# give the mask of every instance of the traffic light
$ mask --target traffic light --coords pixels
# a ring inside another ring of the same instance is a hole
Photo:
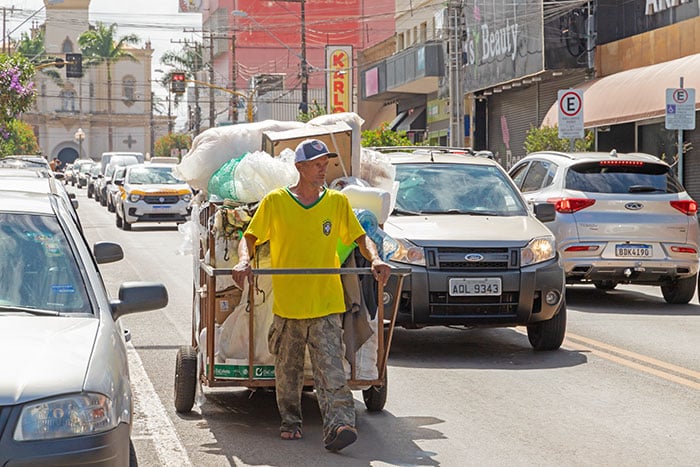
[[[182,94],[186,92],[186,76],[184,72],[172,72],[170,76],[171,92],[178,94]]]
[[[82,54],[78,53],[66,53],[66,78],[80,78],[83,76],[82,69]]]

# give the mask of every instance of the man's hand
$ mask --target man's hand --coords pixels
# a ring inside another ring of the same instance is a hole
[[[391,274],[391,266],[381,260],[382,259],[377,258],[372,261],[371,268],[374,278],[385,287]]]
[[[232,276],[233,280],[238,287],[242,289],[244,288],[244,281],[247,277],[249,284],[253,284],[253,274],[251,266],[249,261],[240,261],[232,270]]]

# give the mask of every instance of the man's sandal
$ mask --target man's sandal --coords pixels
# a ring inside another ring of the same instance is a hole
[[[283,440],[299,440],[303,438],[303,434],[301,428],[297,427],[290,430],[284,430],[280,432],[280,438]]]
[[[357,440],[357,430],[349,425],[339,425],[333,429],[324,441],[325,448],[330,451],[339,451],[353,443]]]

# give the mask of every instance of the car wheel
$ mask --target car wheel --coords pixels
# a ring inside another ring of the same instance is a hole
[[[553,350],[559,349],[565,337],[567,313],[566,312],[566,301],[563,299],[557,314],[549,320],[540,323],[528,325],[527,330],[528,339],[533,348],[538,351]]]
[[[104,196],[100,196],[100,200],[99,200],[101,205],[103,206],[107,206],[107,201]]]
[[[115,216],[115,223],[117,228],[122,228],[123,223],[122,219],[119,214],[120,213],[116,213]]]
[[[88,198],[92,198],[93,196],[93,189],[90,187],[88,187],[87,192],[87,196]]]
[[[194,404],[197,380],[197,353],[193,346],[180,346],[177,354],[174,387],[174,400],[175,408],[178,413],[185,413],[190,412]]]
[[[606,291],[610,291],[615,289],[617,285],[618,284],[610,280],[602,280],[600,281],[593,281],[594,286],[599,290]]]
[[[132,230],[132,226],[131,223],[128,222],[125,217],[122,220],[122,229],[125,231],[130,231]]]
[[[138,467],[138,461],[135,448],[132,441],[130,439],[129,446],[129,467]]]
[[[385,378],[383,386],[372,386],[362,391],[364,401],[368,411],[373,412],[382,411],[386,403],[388,390],[387,385],[388,379],[385,372]]]
[[[697,274],[690,277],[675,280],[661,286],[661,291],[666,302],[670,304],[687,304],[693,297],[695,293],[697,280]]]

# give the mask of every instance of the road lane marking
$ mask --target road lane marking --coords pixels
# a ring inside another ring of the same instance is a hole
[[[652,375],[693,389],[700,390],[700,377],[700,372],[695,371],[656,359],[588,338],[567,332],[565,343],[567,347],[572,347],[576,350],[584,350],[605,359]]]
[[[174,427],[147,374],[138,353],[132,344],[128,343],[127,348],[134,403],[134,417],[138,415],[140,423],[144,424],[149,435],[135,434],[132,439],[143,439],[150,438],[162,465],[188,467],[192,466],[184,447],[180,442]]]

